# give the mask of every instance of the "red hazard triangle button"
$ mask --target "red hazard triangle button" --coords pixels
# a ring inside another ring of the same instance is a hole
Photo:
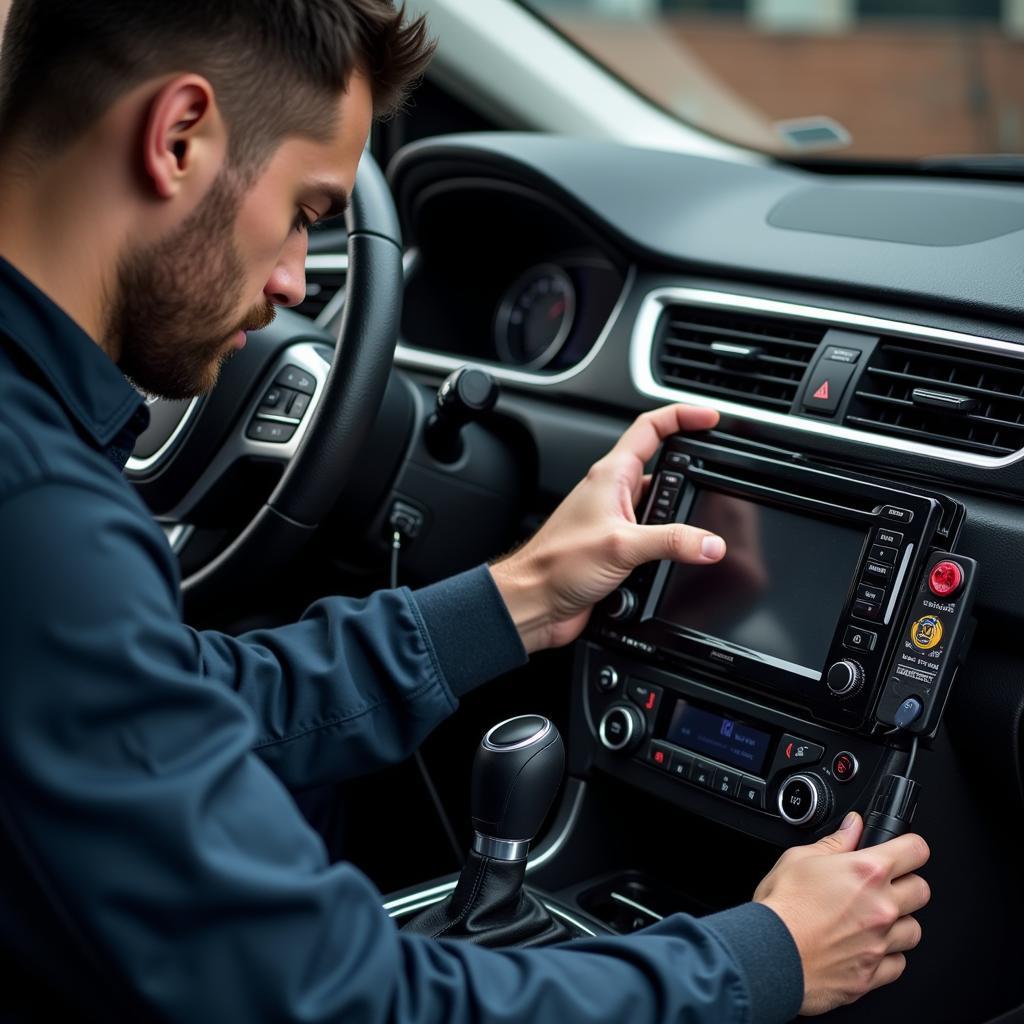
[[[813,398],[819,400],[829,400],[829,381],[826,379],[821,385],[813,394]]]
[[[836,412],[857,368],[856,364],[844,364],[833,361],[827,361],[814,370],[808,382],[801,406],[806,412],[818,415],[830,415]]]

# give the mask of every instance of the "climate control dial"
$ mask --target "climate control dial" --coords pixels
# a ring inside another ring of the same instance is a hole
[[[779,813],[791,825],[812,828],[822,823],[830,815],[832,808],[832,792],[823,779],[814,772],[792,774],[784,780],[778,792],[777,803]]]
[[[636,748],[643,738],[646,728],[646,722],[641,712],[632,704],[621,703],[613,705],[606,710],[599,723],[598,732],[600,741],[607,749],[617,752],[629,752]]]

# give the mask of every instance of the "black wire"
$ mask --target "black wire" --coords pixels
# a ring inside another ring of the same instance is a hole
[[[457,863],[460,868],[464,865],[464,854],[431,776],[420,751],[415,750],[414,759],[425,787],[432,802],[447,840],[454,854]],[[390,588],[395,589],[398,585],[398,563],[401,546],[401,533],[395,529],[393,533],[390,564]]]
[[[904,774],[906,778],[910,778],[913,769],[918,747],[918,736],[915,734],[912,739],[908,763]]]

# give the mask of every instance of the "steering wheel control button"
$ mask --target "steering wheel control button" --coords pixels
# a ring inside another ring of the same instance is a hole
[[[664,489],[677,490],[682,486],[683,480],[682,475],[678,473],[665,471],[660,474],[659,479],[659,486]]]
[[[647,754],[647,762],[664,771],[669,771],[672,752],[671,747],[667,744],[656,740],[649,743]]]
[[[895,564],[897,558],[898,552],[897,548],[878,544],[876,544],[871,547],[869,554],[871,559],[890,564]]]
[[[833,759],[831,767],[833,776],[837,782],[844,783],[851,781],[856,775],[859,769],[859,763],[855,755],[848,751],[840,751]]]
[[[894,566],[873,560],[869,560],[865,565],[862,576],[862,582],[870,584],[887,584],[892,578],[894,574]]]
[[[713,789],[715,782],[715,770],[714,766],[698,758],[694,762],[691,774],[691,781],[700,786],[707,789]]]
[[[275,380],[276,384],[312,395],[315,391],[315,381],[311,374],[293,365],[288,365],[280,372]]]
[[[848,625],[844,636],[843,645],[849,649],[859,651],[874,651],[878,637],[878,633],[852,625]]]
[[[610,693],[615,691],[618,686],[619,680],[619,675],[616,669],[609,665],[605,665],[600,669],[595,678],[596,686],[599,691],[603,693]]]
[[[856,368],[854,363],[844,363],[826,359],[820,362],[811,377],[803,398],[803,408],[805,412],[827,415],[833,415],[837,410]]]
[[[879,527],[874,540],[879,544],[898,548],[903,545],[904,538],[904,534],[900,532],[892,530],[887,527]]]
[[[653,721],[661,702],[662,688],[639,680],[629,681],[627,688],[627,696],[641,707],[649,721]]]
[[[886,594],[886,588],[874,586],[869,584],[860,584],[857,589],[856,596],[857,601],[875,605],[881,605],[884,601]]]
[[[930,650],[934,648],[941,642],[943,634],[943,625],[941,619],[934,615],[926,615],[918,619],[912,624],[910,632],[910,639],[916,648],[923,650]]]
[[[744,776],[740,779],[736,798],[739,802],[759,810],[764,810],[765,784],[762,780]]]
[[[260,412],[277,413],[283,413],[288,399],[293,394],[277,386],[273,386],[268,389],[260,405]]]
[[[783,781],[778,793],[777,804],[780,813],[787,822],[794,825],[811,827],[827,817],[830,802],[828,790],[819,778],[811,774],[796,774]]]
[[[691,755],[678,751],[674,751],[672,755],[669,770],[670,774],[679,779],[688,781],[691,777],[694,760]]]
[[[645,728],[645,722],[639,711],[631,705],[617,704],[607,710],[600,721],[599,730],[599,739],[606,748],[616,752],[634,749],[641,741]]]
[[[943,559],[932,568],[928,578],[928,586],[931,592],[940,598],[949,598],[956,594],[963,582],[963,569],[955,562]]]
[[[294,396],[287,410],[288,415],[297,419],[301,420],[308,408],[311,400],[311,396],[303,392],[298,392]]]
[[[894,716],[894,723],[898,728],[905,729],[909,728],[921,715],[923,708],[921,700],[916,697],[909,697],[900,704]]]
[[[859,664],[850,660],[843,660],[833,664],[828,671],[826,678],[826,683],[829,689],[837,697],[849,697],[855,695],[860,689],[864,681],[864,675],[863,670]]]
[[[252,419],[245,434],[249,439],[273,443],[284,443],[290,440],[295,431],[295,425],[260,419]]]
[[[820,760],[824,752],[824,746],[791,734],[784,734],[780,742],[779,750],[776,760],[776,767],[783,767],[813,764]]]
[[[874,621],[881,619],[882,610],[881,605],[861,600],[856,600],[852,608],[851,613],[853,617]]]
[[[913,519],[913,511],[906,509],[888,505],[882,507],[879,512],[880,516],[895,523],[909,524]]]

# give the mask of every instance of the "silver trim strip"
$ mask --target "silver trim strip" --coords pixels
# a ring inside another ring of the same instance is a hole
[[[542,904],[549,912],[571,924],[587,935],[595,938],[597,933],[561,908],[546,901],[541,900]],[[422,901],[390,911],[389,915],[392,919],[406,916],[442,901],[446,897],[442,895],[437,895],[426,898]]]
[[[142,458],[130,456],[126,465],[126,469],[132,472],[143,472],[160,462],[171,449],[185,428],[189,424],[195,413],[200,400],[199,396],[193,398],[176,426],[166,441],[158,450],[148,457]]]
[[[531,840],[504,840],[490,837],[475,831],[472,843],[472,849],[482,856],[501,861],[522,861],[527,855]]]
[[[630,907],[648,916],[657,921],[664,920],[663,915],[658,914],[649,908],[617,892],[614,891],[610,893],[612,899]]]
[[[540,740],[550,733],[552,726],[550,720],[543,716],[529,714],[514,716],[497,724],[487,731],[482,741],[482,746],[490,750],[504,752],[522,749]],[[497,745],[491,742],[492,733],[504,725],[521,718],[539,718],[543,724],[529,737],[514,744],[504,745]]]
[[[348,272],[349,260],[347,253],[308,254],[305,261],[305,270],[316,272]]]
[[[577,919],[559,907],[546,901],[542,901],[543,905],[548,911],[556,916],[560,917],[591,937],[596,937],[596,933]]]
[[[654,379],[652,367],[653,347],[657,325],[663,308],[670,303],[682,303],[699,306],[777,315],[844,328],[852,328],[908,338],[937,341],[965,348],[982,347],[1001,353],[1024,357],[1024,344],[1020,344],[852,313],[736,294],[684,287],[666,287],[653,290],[642,301],[633,329],[630,351],[630,370],[634,386],[647,397],[665,401],[684,401],[695,405],[711,407],[730,415],[808,433],[989,469],[1001,468],[1024,459],[1024,450],[1005,456],[986,456],[868,432],[799,416],[757,409],[738,403],[661,385]]]
[[[892,591],[889,602],[884,615],[883,623],[887,625],[890,623],[903,580],[906,574],[915,545],[910,542],[905,550],[903,558],[892,587]]]
[[[456,887],[457,879],[426,889],[383,903],[384,910],[401,912],[401,908],[413,904],[420,905],[417,901],[424,900],[428,901],[424,905],[435,902],[443,898]]]
[[[585,357],[577,364],[557,373],[543,374],[520,370],[514,370],[486,360],[454,357],[431,350],[423,349],[399,343],[396,349],[395,365],[415,370],[427,370],[445,374],[464,366],[475,366],[485,370],[497,379],[514,383],[547,387],[563,383],[577,376],[591,364],[604,346],[621,313],[636,277],[635,268],[631,266],[627,272],[620,294],[597,340]]]
[[[783,819],[789,823],[797,826],[805,824],[813,818],[818,809],[819,799],[817,787],[814,780],[808,775],[801,773],[797,773],[786,778],[780,787],[777,797],[777,804],[779,812]],[[798,819],[788,815],[783,808],[782,803],[783,793],[789,784],[798,780],[804,781],[810,790],[812,798],[810,807],[806,814]]]

